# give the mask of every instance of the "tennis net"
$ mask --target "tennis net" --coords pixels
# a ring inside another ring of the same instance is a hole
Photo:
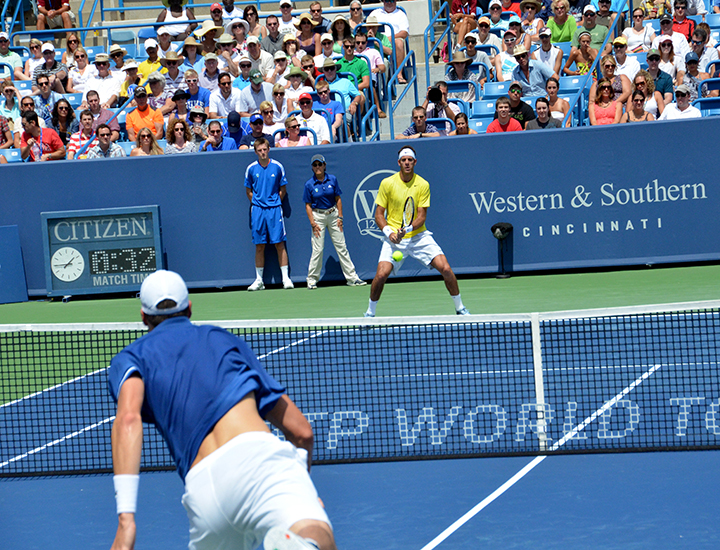
[[[720,441],[720,393],[717,344],[720,333],[720,302],[698,302],[664,306],[556,313],[497,316],[390,318],[215,323],[246,339],[270,373],[282,382],[311,422],[315,432],[314,462],[319,463],[580,452],[717,448]],[[110,434],[115,408],[107,389],[107,365],[118,351],[145,333],[140,324],[0,326],[0,477],[110,472],[112,468]],[[152,426],[146,426],[142,470],[174,469],[173,463],[160,436]]]

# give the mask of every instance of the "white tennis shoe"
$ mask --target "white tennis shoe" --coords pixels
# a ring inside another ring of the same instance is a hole
[[[259,279],[257,279],[248,287],[247,291],[257,291],[264,290],[265,288],[263,281]]]
[[[288,278],[288,279],[283,280],[283,288],[286,289],[294,289],[294,285],[292,281]]]
[[[301,537],[288,530],[277,527],[272,527],[267,533],[264,539],[263,546],[264,550],[318,550],[318,548]]]

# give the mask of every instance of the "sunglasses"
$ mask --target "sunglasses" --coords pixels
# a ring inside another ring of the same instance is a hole
[[[705,42],[704,41],[700,40],[694,40],[694,39],[690,42],[694,45],[701,45]]]
[[[67,111],[69,110],[69,107],[67,106],[58,106],[58,110],[62,110]]]
[[[300,125],[299,124],[295,124],[297,125],[288,126],[288,129],[292,130],[299,129]]]
[[[311,102],[306,100],[304,100],[299,102],[299,105],[311,105]]]
[[[71,40],[67,41],[67,44],[77,44],[80,42],[77,40]]]
[[[635,16],[634,14],[633,19],[644,19],[644,15],[640,14],[636,15]]]
[[[302,66],[302,69],[308,71],[314,70],[314,65],[309,65],[305,66]]]
[[[212,10],[211,13],[215,14],[219,14],[222,13],[222,10]]]
[[[313,13],[321,13],[322,11],[322,9],[320,8],[316,9],[311,9],[310,11]]]
[[[325,95],[329,94],[329,90],[323,90],[321,91],[319,90],[317,91],[318,95]]]
[[[44,82],[37,82],[38,86],[48,86],[49,84],[50,83],[46,81]]]
[[[187,79],[184,81],[188,84],[196,84],[198,81],[198,79]]]
[[[479,24],[479,28],[484,29],[489,29],[490,27],[489,25],[485,24],[481,24],[480,26]]]
[[[516,41],[516,38],[514,37],[510,37],[512,38],[505,38],[504,41],[506,43],[511,43]]]
[[[98,137],[104,138],[108,138],[111,137],[111,134],[109,133],[101,133],[103,134],[98,134]],[[148,136],[142,136],[145,137],[150,137]]]
[[[149,134],[141,134],[140,137],[142,139],[150,139],[151,137],[151,135]]]
[[[512,88],[508,91],[511,93],[515,93],[519,94],[521,93],[521,89],[519,88]]]
[[[34,102],[30,102],[32,103],[22,103],[21,106],[24,107],[34,108]]]
[[[232,83],[230,82],[220,82],[219,85],[222,86],[231,86]]]
[[[659,56],[655,56],[653,57],[648,57],[647,60],[649,62],[659,62],[660,58]]]
[[[81,55],[77,55],[73,57],[77,60],[81,59],[85,59],[86,57],[87,56],[83,54]]]
[[[362,11],[362,8],[350,8],[350,11]]]
[[[166,61],[166,64],[169,66],[175,66],[177,65],[177,61]]]
[[[323,71],[326,72],[332,72],[336,71],[336,68],[334,67],[330,67],[326,68],[323,68]]]
[[[319,167],[324,166],[324,163],[317,161],[316,161],[312,163],[312,167]]]
[[[109,66],[109,63],[107,62],[96,62],[95,65],[99,67],[104,67]]]
[[[661,25],[671,25],[672,23],[672,21],[669,21],[665,20],[660,22]]]
[[[123,54],[121,52],[118,52],[110,54],[110,57],[114,57],[112,58],[119,57],[123,57]]]
[[[283,92],[273,92],[273,96],[280,97],[280,96],[284,96],[286,94]]]
[[[660,45],[663,48],[668,48],[672,47],[672,43],[664,43]]]
[[[528,54],[521,54],[514,57],[517,59],[524,59],[528,57]]]
[[[362,46],[368,43],[366,42],[368,41],[356,41],[356,46]]]
[[[28,48],[31,50],[36,50],[40,48],[41,47],[37,45],[33,45]],[[7,40],[0,40],[0,44],[1,43],[9,42]]]
[[[681,92],[676,92],[675,95],[676,98],[682,98],[687,97],[688,94]]]
[[[269,114],[273,114],[275,112],[272,110],[263,110],[265,111],[261,111],[261,114],[265,115]]]
[[[244,68],[248,69],[252,67],[252,65],[250,64],[240,64],[239,66],[240,68]]]
[[[235,24],[237,25],[233,25],[232,28],[233,30],[237,29],[244,28],[243,25],[239,24]]]
[[[263,123],[263,121],[261,120],[257,120],[253,122],[251,122],[251,125],[262,125]]]
[[[598,89],[601,91],[611,90],[612,88],[609,86],[602,86]]]
[[[184,128],[182,127],[178,127],[173,130],[176,132],[183,132],[184,130]]]
[[[222,130],[209,130],[209,133],[215,135],[222,134]]]

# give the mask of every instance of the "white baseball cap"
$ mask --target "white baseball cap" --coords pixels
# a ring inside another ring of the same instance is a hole
[[[47,42],[42,45],[41,50],[42,53],[47,52],[47,51],[54,52],[55,50],[54,44],[50,43],[51,42]]]
[[[143,281],[140,292],[141,308],[144,313],[148,315],[168,315],[182,311],[189,306],[189,302],[187,286],[181,276],[175,272],[164,270],[158,270],[150,275]],[[173,301],[177,304],[174,308],[162,309],[156,307],[161,302],[168,299]]]
[[[144,45],[145,50],[149,49],[150,48],[156,48],[156,50],[159,46],[158,42],[154,39],[153,38],[149,38],[145,40]]]

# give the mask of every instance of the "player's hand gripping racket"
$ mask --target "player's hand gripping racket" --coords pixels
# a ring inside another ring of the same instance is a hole
[[[415,200],[411,196],[406,199],[403,212],[403,229],[406,234],[413,231],[412,223],[413,223],[415,216]]]

